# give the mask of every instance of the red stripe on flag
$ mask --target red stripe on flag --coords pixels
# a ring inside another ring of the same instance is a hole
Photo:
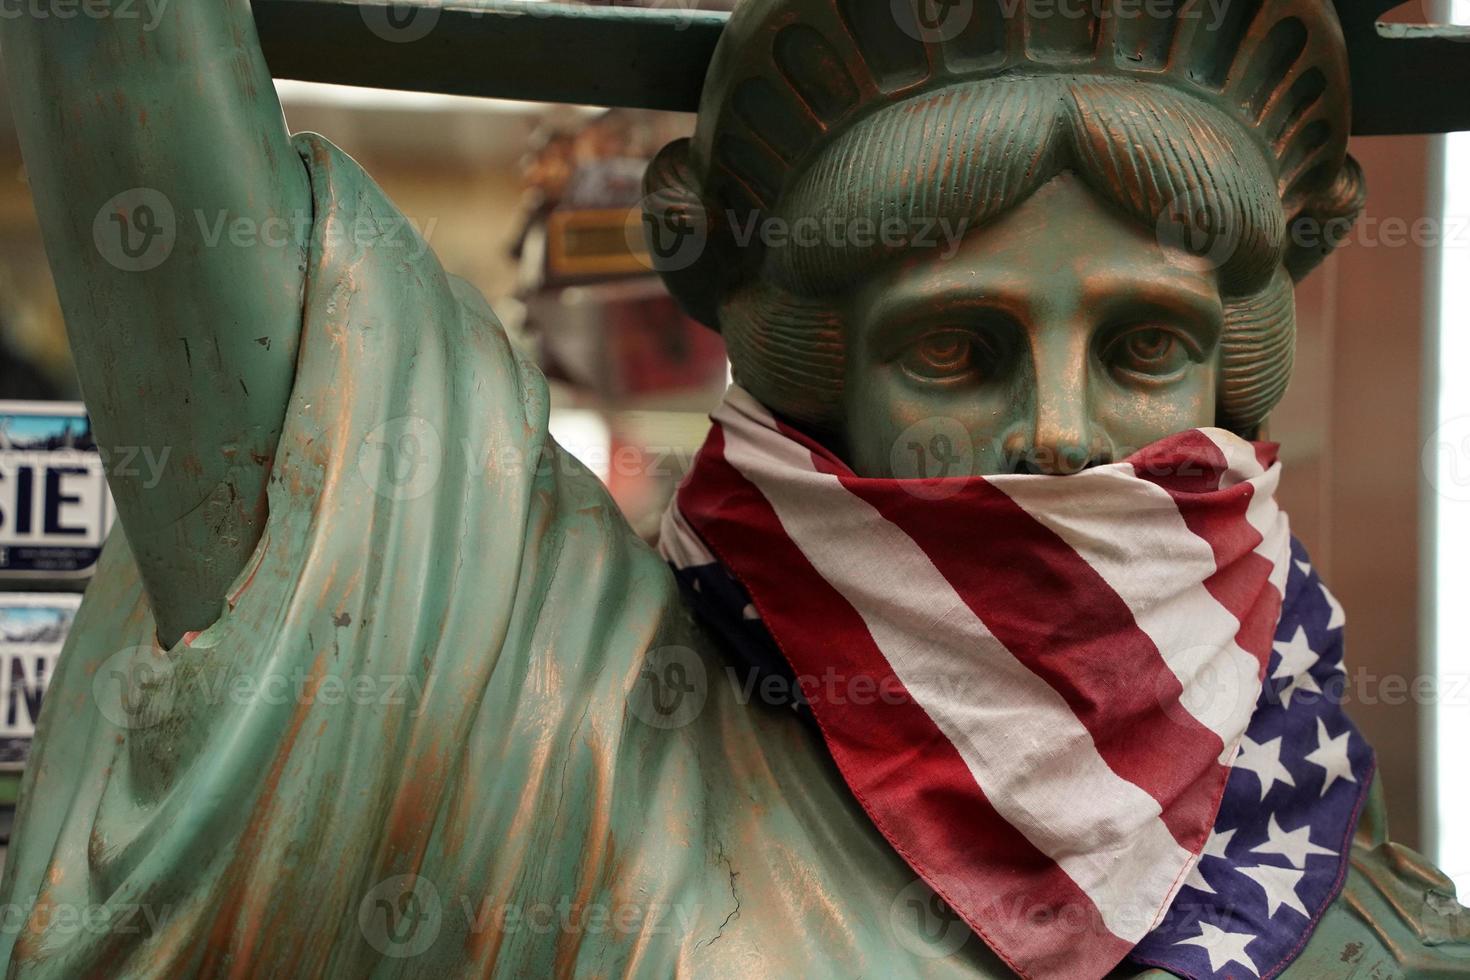
[[[839,681],[866,678],[895,696],[861,704],[853,697],[827,699],[821,686],[811,690],[811,707],[843,778],[880,832],[910,865],[1015,970],[1023,975],[1100,976],[1124,957],[1131,947],[1106,929],[1094,904],[1060,868],[995,811],[955,748],[898,680],[858,613],[808,562],[759,490],[725,460],[723,432],[717,424],[678,500],[685,517],[728,570],[739,579],[798,678],[837,675]]]
[[[1139,628],[1130,609],[1083,557],[986,479],[972,479],[953,495],[939,500],[893,491],[884,482],[847,477],[844,484],[912,538],[985,625],[1012,654],[1059,693],[1091,735],[1099,754],[1118,775],[1143,789],[1160,804],[1163,820],[1181,846],[1197,854],[1210,832],[1228,770],[1217,762],[1224,748],[1220,738],[1178,706],[1183,689],[1151,638]],[[987,561],[975,560],[976,548],[986,549]]]
[[[1211,547],[1219,571],[1204,583],[1211,595],[1241,623],[1236,644],[1257,659],[1263,672],[1267,664],[1283,601],[1279,592],[1270,584],[1271,562],[1255,552],[1263,540],[1261,533],[1248,522],[1246,514],[1256,491],[1248,482],[1220,490],[1217,476],[1212,486],[1209,481],[1195,482],[1148,466],[1142,457],[1132,458],[1138,476],[1156,484],[1169,493],[1189,529]],[[1223,475],[1230,466],[1218,446],[1201,432],[1192,432],[1181,438],[1181,443],[1207,470]],[[1274,447],[1257,444],[1257,458],[1274,459]]]

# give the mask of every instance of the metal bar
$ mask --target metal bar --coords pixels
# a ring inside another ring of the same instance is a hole
[[[1347,44],[1353,80],[1353,133],[1361,136],[1443,133],[1470,129],[1470,30],[1461,27],[1379,24],[1379,17],[1400,4],[1400,0],[1335,0]]]
[[[370,0],[254,0],[253,7],[262,46],[274,74],[280,78],[413,91],[524,100],[685,111],[696,111],[706,71],[728,14],[712,11],[595,6],[491,0],[408,0],[392,3]]]
[[[505,0],[254,0],[255,15],[266,56],[278,78],[473,96],[695,112],[707,68],[728,17],[724,12],[619,6],[585,6]],[[1470,130],[1470,33],[1458,28],[1379,28],[1378,18],[1399,0],[1335,0],[1348,46],[1354,86],[1354,133],[1360,136]]]

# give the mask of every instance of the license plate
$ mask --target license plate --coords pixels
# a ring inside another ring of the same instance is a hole
[[[0,578],[49,579],[85,577],[91,573],[111,525],[114,512],[101,457],[97,451],[86,412],[82,404],[0,401]]]
[[[31,746],[44,692],[54,672],[58,657],[81,598],[77,594],[0,593],[0,771],[15,771],[23,768]]]

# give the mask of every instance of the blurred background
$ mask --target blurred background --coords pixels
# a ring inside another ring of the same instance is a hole
[[[1271,423],[1286,465],[1283,503],[1320,571],[1348,611],[1349,708],[1377,749],[1395,838],[1430,854],[1470,893],[1470,644],[1456,615],[1470,600],[1470,234],[1470,138],[1469,134],[1442,138],[1376,138],[1356,141],[1353,151],[1368,175],[1371,202],[1351,241],[1299,288],[1299,361],[1292,390]],[[322,132],[364,165],[436,251],[447,270],[473,282],[492,303],[516,343],[536,359],[553,383],[553,434],[605,481],[639,533],[649,536],[698,445],[729,376],[721,339],[683,316],[628,244],[627,221],[639,203],[642,169],[658,147],[692,130],[692,116],[499,102],[281,82],[279,88],[291,129]],[[5,99],[0,91],[0,400],[65,401],[80,397]],[[0,808],[12,799],[56,631],[9,629],[0,606]],[[2,578],[15,623],[33,623],[49,594],[62,594],[47,615],[64,624],[83,579]],[[1391,20],[1470,24],[1470,2],[1405,4]]]

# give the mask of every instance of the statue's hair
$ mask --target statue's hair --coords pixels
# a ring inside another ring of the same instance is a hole
[[[1281,188],[1256,137],[1218,109],[1161,85],[1089,76],[1004,77],[959,84],[875,112],[836,136],[788,186],[771,217],[791,221],[806,217],[876,220],[904,228],[977,228],[1014,209],[1060,173],[1073,172],[1098,196],[1144,227],[1166,235],[1211,236],[1226,313],[1218,410],[1218,424],[1251,435],[1280,400],[1289,379],[1296,327],[1291,277],[1305,274],[1326,252],[1292,247],[1287,229],[1356,216],[1363,201],[1361,172],[1351,163],[1339,173],[1309,175],[1299,214],[1283,214]],[[650,194],[686,209],[702,209],[711,232],[703,262],[664,277],[696,317],[721,325],[738,378],[760,401],[794,421],[825,430],[839,426],[847,345],[836,299],[885,259],[913,244],[891,238],[820,240],[803,247],[762,248],[758,238],[737,244],[730,230],[740,216],[708,207],[692,181],[684,144],[674,144],[653,163],[645,183]]]

